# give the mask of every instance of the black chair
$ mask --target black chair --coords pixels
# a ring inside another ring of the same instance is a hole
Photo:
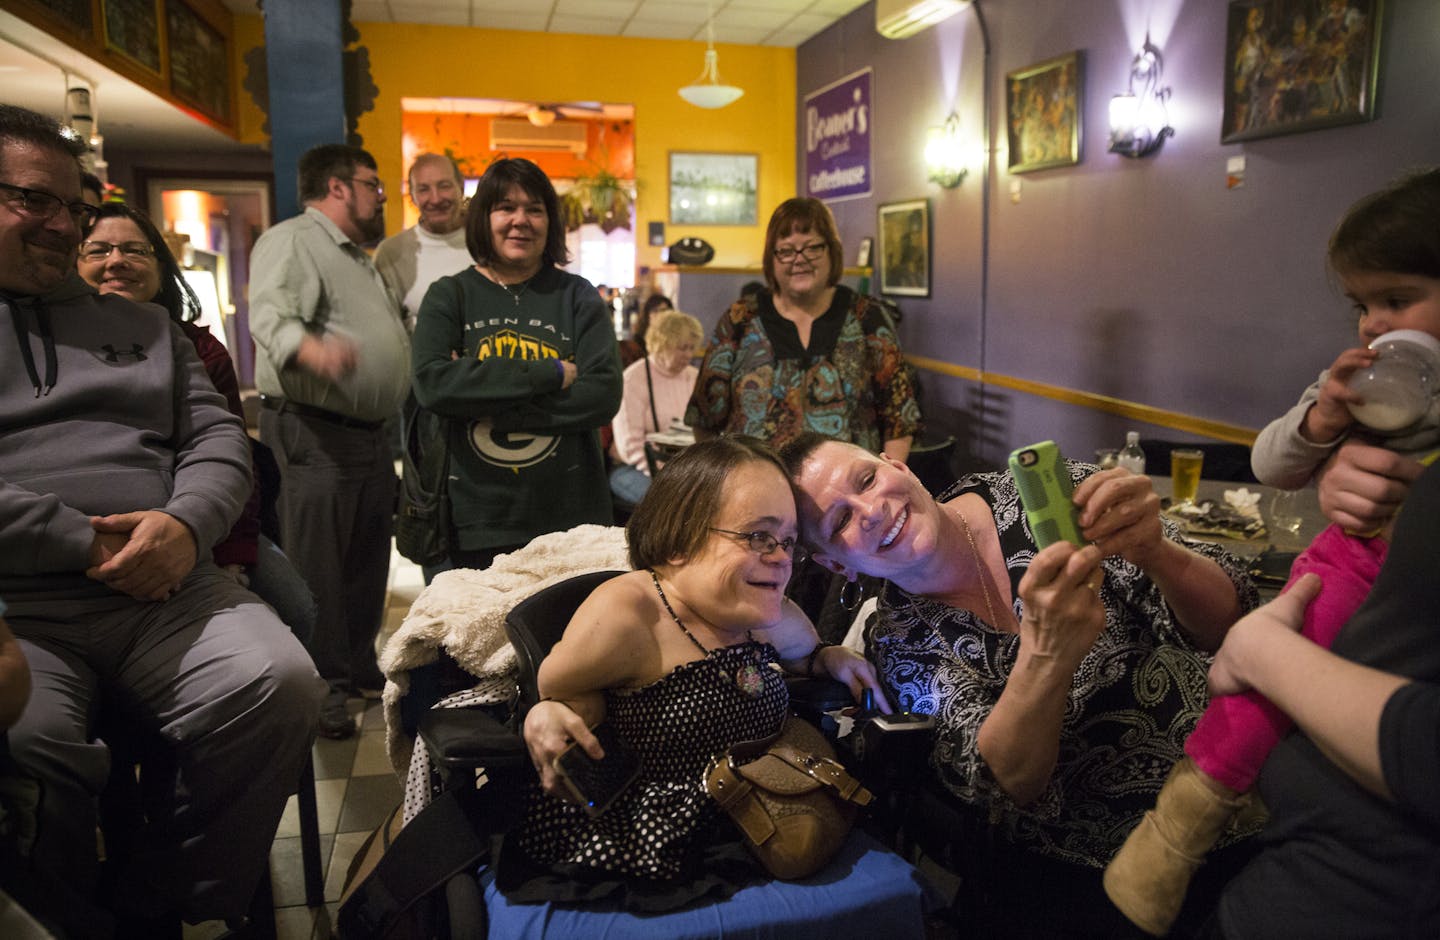
[[[1168,476],[1170,472],[1170,451],[1179,448],[1199,450],[1204,454],[1203,478],[1227,482],[1255,484],[1259,482],[1251,467],[1251,448],[1244,444],[1183,442],[1142,438],[1139,443],[1145,455],[1147,473],[1153,476]]]
[[[535,776],[525,744],[516,732],[529,708],[539,699],[536,677],[539,664],[563,633],[575,610],[598,586],[621,572],[605,571],[582,574],[555,584],[514,605],[504,624],[519,658],[518,701],[509,721],[498,720],[491,710],[464,708],[429,709],[418,721],[418,731],[444,787],[473,787],[479,767],[489,779],[484,789],[497,788],[505,797],[504,809],[487,814],[514,824],[520,817],[520,804],[514,797]],[[913,869],[857,831],[840,858],[802,886],[777,882],[745,889],[730,901],[781,913],[794,908],[785,899],[807,893],[852,918],[865,917],[891,926],[902,920],[918,884]],[[485,936],[486,908],[482,886],[472,873],[463,872],[444,883],[450,936]],[[838,683],[805,679],[791,691],[804,699],[808,687],[815,702],[835,703]],[[557,907],[552,913],[555,917],[609,918],[615,915],[600,911],[580,913]],[[437,693],[448,684],[443,674],[432,674],[425,682]],[[605,922],[596,922],[587,929],[576,927],[576,935],[602,935]],[[666,915],[653,915],[655,935],[667,935]],[[919,894],[914,895],[914,914],[918,924]],[[883,895],[879,902],[865,902],[863,898]]]

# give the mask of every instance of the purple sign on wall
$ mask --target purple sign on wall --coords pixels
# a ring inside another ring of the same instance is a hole
[[[868,196],[871,192],[871,134],[872,68],[866,68],[845,77],[805,97],[803,115],[805,158],[805,190],[807,195],[825,200],[832,200]]]

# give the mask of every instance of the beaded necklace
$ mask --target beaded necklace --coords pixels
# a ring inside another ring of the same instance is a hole
[[[742,693],[752,698],[757,697],[764,689],[764,679],[759,666],[753,663],[747,663],[734,675],[724,669],[717,666],[722,675],[734,683]],[[685,635],[707,659],[710,653],[686,627],[671,606],[662,588],[657,574],[652,568],[648,570],[663,606]],[[747,630],[747,638],[753,639]]]

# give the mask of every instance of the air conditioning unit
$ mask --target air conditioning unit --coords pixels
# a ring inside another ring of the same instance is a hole
[[[883,37],[902,40],[950,17],[968,5],[971,0],[876,0],[876,29]]]
[[[580,121],[558,121],[547,126],[536,126],[526,119],[497,119],[491,122],[491,149],[497,151],[521,151],[570,152],[582,157],[587,151],[587,124]]]

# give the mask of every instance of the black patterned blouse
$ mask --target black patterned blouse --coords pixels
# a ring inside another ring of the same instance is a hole
[[[1183,756],[1182,745],[1208,702],[1206,678],[1210,657],[1197,651],[1180,628],[1156,585],[1136,566],[1119,558],[1106,558],[1102,592],[1107,624],[1075,674],[1062,725],[1057,766],[1044,793],[1025,808],[1016,807],[994,780],[977,746],[979,730],[1001,693],[1018,656],[1019,636],[996,630],[973,613],[909,594],[888,584],[867,637],[892,701],[907,709],[936,716],[938,732],[932,762],[945,786],[963,801],[985,811],[1009,839],[1021,847],[1070,862],[1103,867],[1154,800],[1171,766]],[[991,506],[1010,576],[1016,617],[1024,613],[1017,586],[1038,549],[1031,538],[1013,477],[1007,472],[978,474],[963,479],[943,495],[942,502],[975,492]],[[1166,536],[1218,562],[1235,585],[1243,611],[1252,609],[1259,599],[1243,562],[1214,545],[1184,539],[1170,520],[1162,520]],[[1077,482],[1098,468],[1070,462],[1071,477]]]

